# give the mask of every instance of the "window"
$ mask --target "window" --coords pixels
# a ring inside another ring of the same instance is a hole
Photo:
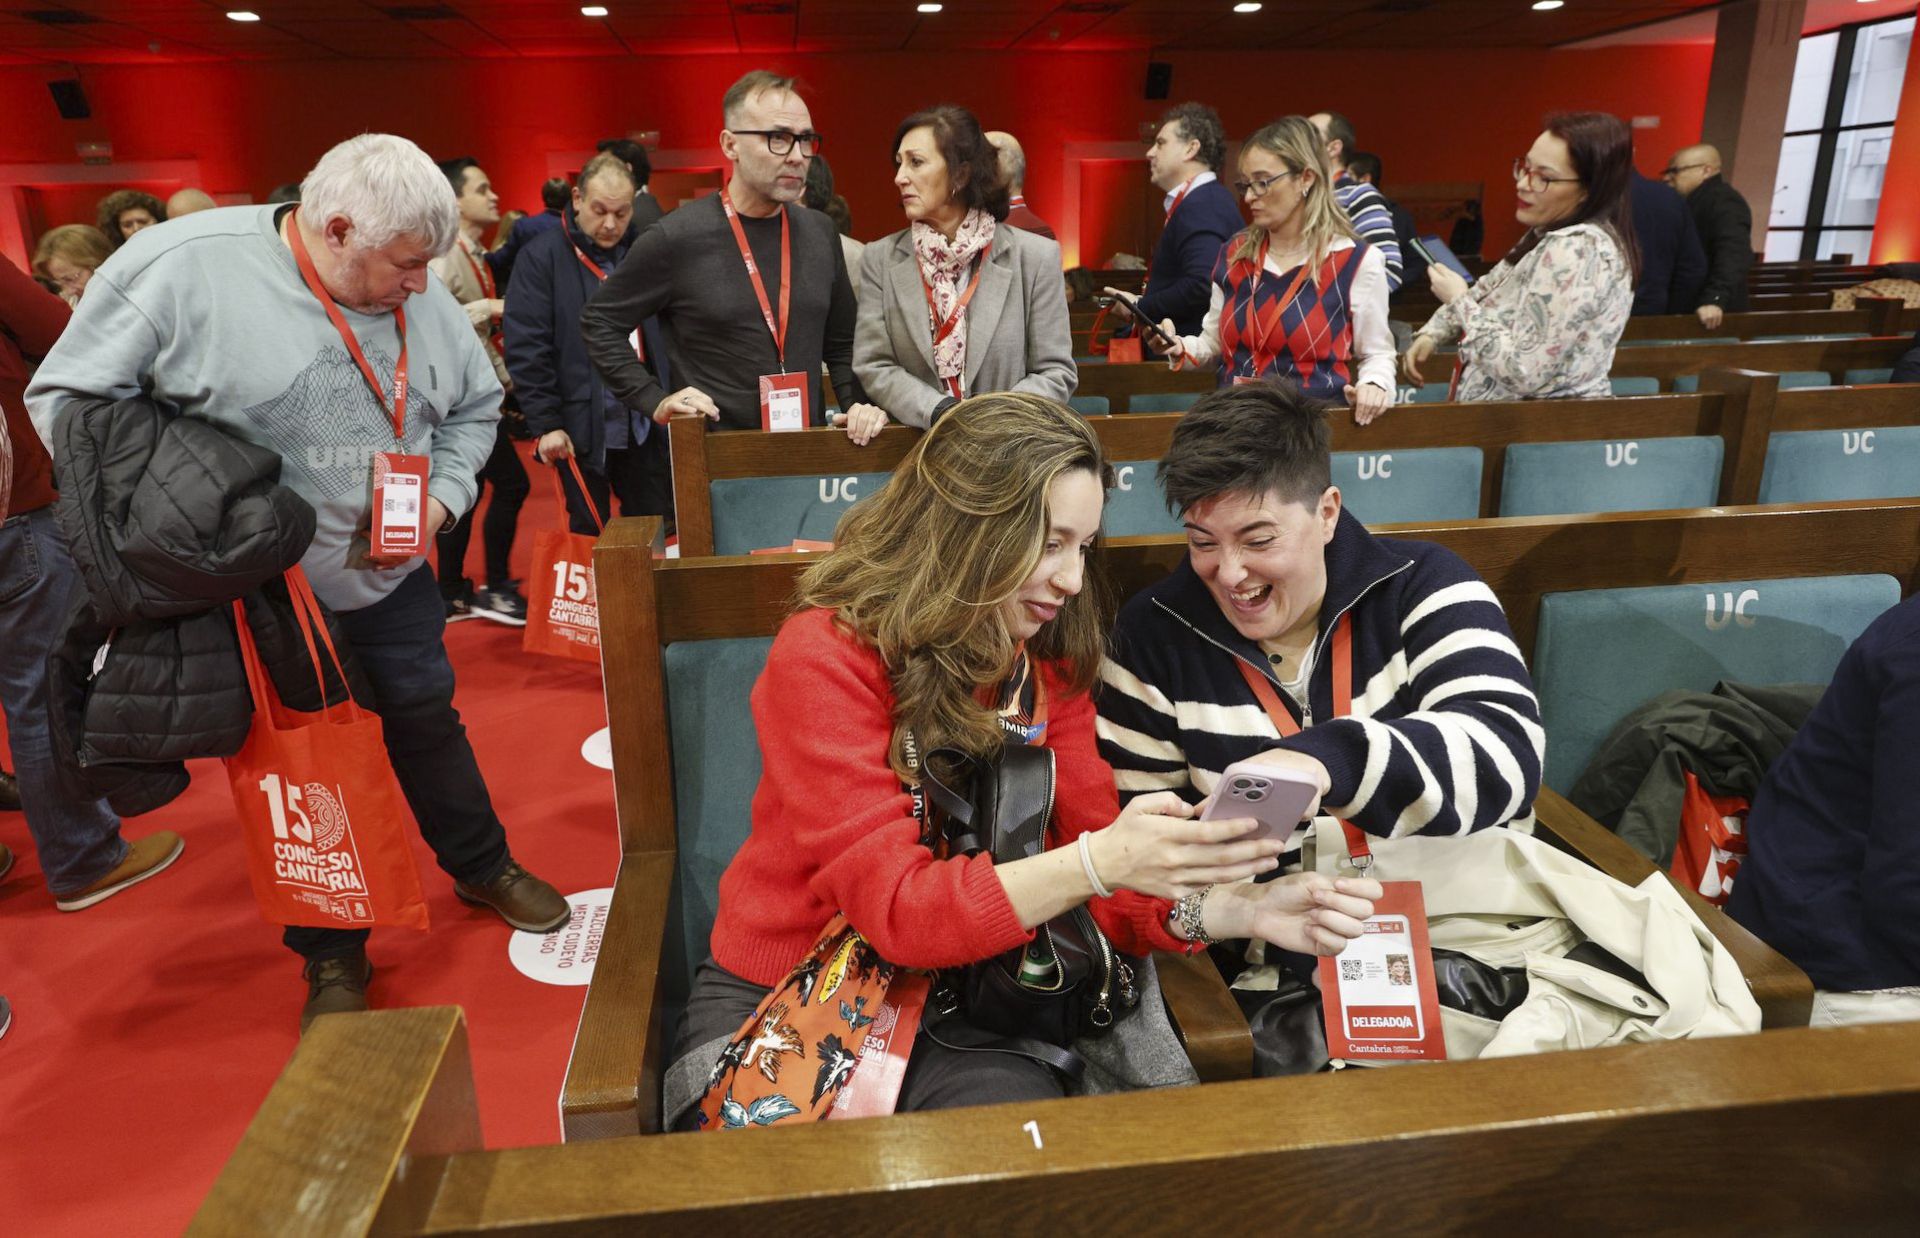
[[[1909,17],[1847,27],[1804,38],[1799,46],[1764,253],[1765,261],[1825,260],[1839,253],[1864,263],[1869,252],[1915,20]]]

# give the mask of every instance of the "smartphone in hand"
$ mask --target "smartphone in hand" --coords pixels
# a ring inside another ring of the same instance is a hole
[[[1470,285],[1475,282],[1475,277],[1445,243],[1437,236],[1411,237],[1411,246],[1431,265],[1443,266],[1459,275]]]
[[[1114,308],[1131,321],[1148,338],[1152,339],[1163,352],[1174,352],[1178,346],[1160,327],[1140,314],[1135,304],[1127,298],[1116,296],[1102,296],[1095,299],[1096,305]]]
[[[1232,763],[1224,773],[1201,819],[1254,818],[1261,827],[1247,837],[1289,841],[1302,821],[1302,816],[1318,795],[1318,786],[1297,773],[1249,760]]]

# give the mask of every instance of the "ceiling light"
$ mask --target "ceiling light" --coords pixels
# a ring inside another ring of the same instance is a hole
[[[921,3],[916,6],[917,12],[924,14],[930,14],[942,12],[943,5],[939,3]]]
[[[244,10],[229,11],[225,14],[228,19],[236,22],[245,23],[259,22],[262,18],[256,13]]]
[[[1236,3],[1233,8],[1233,12],[1241,14],[1247,14],[1259,12],[1263,6],[1261,3]]]
[[[605,6],[595,5],[583,6],[580,10],[581,15],[593,18],[603,18],[608,16],[608,10]]]
[[[1536,11],[1549,11],[1557,9],[1563,6],[1565,0],[1535,0],[1531,7]]]

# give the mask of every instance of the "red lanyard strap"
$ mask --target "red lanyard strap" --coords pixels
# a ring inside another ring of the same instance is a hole
[[[979,285],[985,265],[991,255],[990,243],[977,260],[973,274],[966,288],[959,298],[951,314],[943,321],[939,318],[930,284],[922,272],[922,283],[928,306],[933,335],[933,343],[936,348],[950,336],[964,316],[965,312]]]
[[[367,382],[377,403],[387,412],[386,400],[380,382],[357,339],[334,300],[323,284],[304,241],[296,207],[288,223],[289,242],[304,280],[320,303]],[[404,423],[408,384],[408,356],[406,323],[403,308],[396,308],[393,313],[400,340],[399,354],[394,373],[391,414],[396,438],[404,446]]]
[[[1350,716],[1352,683],[1351,614],[1342,616],[1332,638],[1334,717]],[[1263,708],[1283,739],[1299,734],[1302,729],[1282,703],[1270,680],[1241,659],[1235,658],[1236,664]],[[1372,856],[1367,835],[1347,821],[1341,820],[1351,856],[1357,868],[1364,870],[1371,866]]]
[[[459,248],[473,272],[485,299],[496,299],[496,286],[489,267],[483,258],[477,259],[471,250],[467,250],[463,237]]]
[[[733,232],[765,320],[775,342],[782,372],[786,372],[784,342],[788,324],[792,282],[791,268],[790,214],[781,207],[781,284],[779,318],[776,322],[767,292],[751,251],[743,226],[726,190],[722,189],[720,196],[724,212]]]
[[[566,236],[570,247],[578,260],[599,282],[604,283],[608,277],[608,273],[604,271],[588,257],[573,240],[569,230]],[[643,362],[647,360],[641,328],[636,328],[633,333],[636,355]]]
[[[1269,234],[1263,237],[1242,309],[1241,333],[1247,340],[1252,360],[1252,376],[1257,378],[1264,374],[1267,367],[1285,344],[1284,313],[1307,278],[1310,257],[1303,260],[1294,278],[1276,305],[1272,331],[1264,333],[1267,342],[1276,331],[1280,338],[1279,344],[1263,354],[1261,350],[1262,339],[1257,339],[1253,332],[1253,322],[1259,282],[1263,278],[1271,239]]]

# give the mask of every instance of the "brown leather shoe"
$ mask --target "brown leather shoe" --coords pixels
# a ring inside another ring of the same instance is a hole
[[[0,811],[17,811],[22,808],[22,804],[17,777],[11,772],[0,770]]]
[[[552,885],[528,872],[516,862],[510,860],[499,876],[484,886],[456,880],[455,891],[462,900],[471,904],[491,907],[515,929],[545,934],[566,924],[572,913],[569,904]]]
[[[56,897],[56,907],[62,911],[77,911],[98,903],[161,872],[173,863],[183,851],[184,843],[177,833],[162,830],[132,841],[126,856],[118,866],[93,884],[78,891]]]
[[[322,1015],[365,1011],[370,1008],[366,993],[373,971],[363,949],[349,955],[307,962],[302,972],[309,985],[309,994],[302,1011],[300,1029],[303,1034],[314,1020]]]

